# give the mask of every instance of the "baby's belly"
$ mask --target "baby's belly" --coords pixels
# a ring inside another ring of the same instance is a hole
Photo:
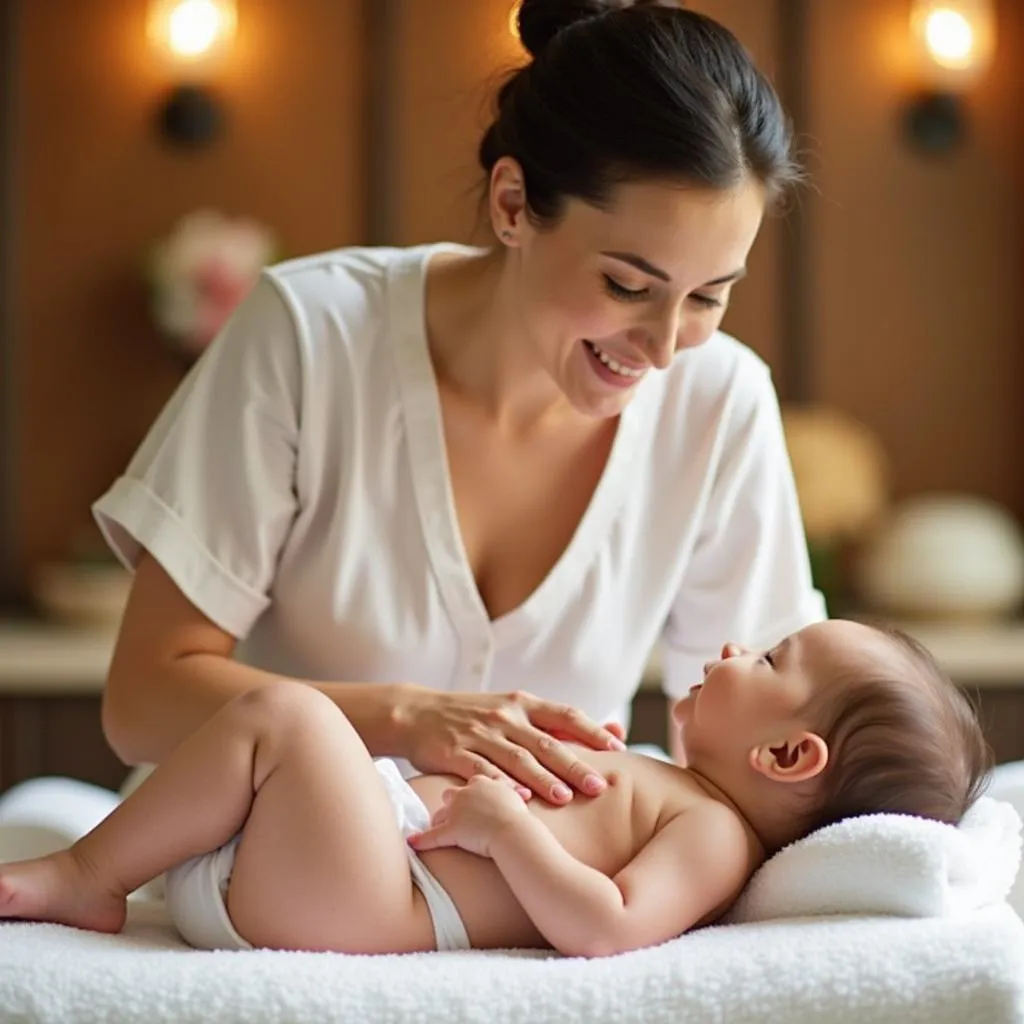
[[[473,946],[477,948],[543,948],[549,945],[534,925],[491,860],[454,848],[444,848],[420,853],[422,862],[449,894],[459,911]],[[614,786],[602,796],[594,799],[577,795],[572,805],[557,809],[535,798],[530,805],[531,813],[542,819],[569,852],[606,874],[614,874],[629,861],[638,845],[629,813],[629,794],[616,791]],[[430,775],[412,779],[411,784],[432,814],[442,805],[442,794],[447,788],[464,784],[460,778]],[[596,806],[596,800],[607,801],[602,807]]]

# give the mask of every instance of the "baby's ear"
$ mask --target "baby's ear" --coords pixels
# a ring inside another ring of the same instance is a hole
[[[774,742],[766,743],[750,750],[749,763],[754,770],[770,780],[787,783],[803,782],[818,776],[827,765],[829,754],[826,742],[817,734],[804,731]]]

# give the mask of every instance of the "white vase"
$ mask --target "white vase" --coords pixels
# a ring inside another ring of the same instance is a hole
[[[857,576],[861,597],[874,611],[903,617],[958,620],[999,618],[1016,612],[1024,599],[1024,534],[1015,519],[1003,507],[980,497],[953,494],[923,496],[902,503],[866,545],[859,561]]]

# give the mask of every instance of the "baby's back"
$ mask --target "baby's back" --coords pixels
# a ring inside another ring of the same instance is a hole
[[[535,797],[528,805],[529,812],[544,823],[571,856],[612,878],[635,857],[668,818],[691,805],[712,798],[680,767],[636,754],[586,750],[586,760],[608,780],[608,788],[598,797],[575,796],[569,805],[557,808]],[[515,899],[493,862],[451,847],[419,853],[422,861],[451,896],[462,917],[474,948],[543,948],[547,944]],[[432,775],[411,780],[432,815],[441,804],[443,791],[464,781],[455,777]]]

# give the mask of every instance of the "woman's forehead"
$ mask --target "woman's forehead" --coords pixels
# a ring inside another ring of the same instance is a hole
[[[629,182],[617,186],[611,203],[601,208],[581,200],[570,200],[557,232],[577,247],[594,252],[628,252],[663,270],[670,279],[682,283],[682,278],[699,278],[701,283],[734,274],[744,266],[764,213],[764,198],[759,186],[749,185],[726,191],[688,188],[659,182]]]

